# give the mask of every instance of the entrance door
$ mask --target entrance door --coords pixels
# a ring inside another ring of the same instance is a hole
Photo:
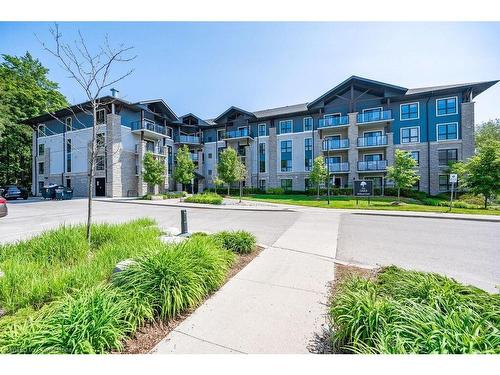
[[[95,181],[95,196],[105,196],[105,178],[96,178]]]

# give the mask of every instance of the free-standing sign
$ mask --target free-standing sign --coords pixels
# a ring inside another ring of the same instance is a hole
[[[449,177],[449,182],[452,183],[456,183],[458,182],[458,178],[457,174],[450,174]]]
[[[354,195],[357,196],[372,196],[373,194],[373,181],[355,180],[354,183]]]

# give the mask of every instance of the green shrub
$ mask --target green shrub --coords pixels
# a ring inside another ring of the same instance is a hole
[[[212,236],[221,243],[224,248],[228,250],[236,253],[245,254],[251,253],[254,249],[256,245],[256,240],[255,236],[251,233],[244,231],[224,231],[216,233]]]
[[[279,187],[269,187],[266,192],[267,194],[276,195],[283,195],[285,192],[283,188]]]
[[[73,296],[68,295],[61,300],[50,304],[34,314],[31,319],[12,319],[0,329],[0,353],[7,353],[45,354],[58,353],[78,354],[91,353],[103,353],[121,348],[123,339],[131,331],[131,326],[127,318],[128,301],[115,290],[109,287],[99,286],[86,290],[81,290]]]
[[[207,193],[195,194],[185,199],[185,202],[192,203],[196,203],[211,204],[218,205],[222,204],[223,199],[220,195],[213,193],[209,192],[205,192]]]
[[[402,270],[395,267],[390,267],[383,270],[376,280],[368,280],[353,276],[343,281],[339,286],[330,308],[330,314],[333,330],[332,343],[336,351],[358,353],[457,353],[500,353],[500,294],[491,295],[474,287],[461,285],[453,280],[436,274]]]
[[[163,199],[167,199],[180,198],[184,197],[188,194],[186,192],[182,191],[180,192],[169,192],[165,193],[162,195]]]
[[[144,200],[152,200],[152,194],[147,194],[143,196],[139,199]]]

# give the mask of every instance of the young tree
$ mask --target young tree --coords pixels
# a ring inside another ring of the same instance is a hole
[[[218,163],[217,169],[219,178],[223,181],[228,185],[228,196],[230,193],[230,187],[232,183],[238,181],[238,168],[237,166],[239,161],[236,150],[230,147],[229,147],[221,152]]]
[[[223,184],[224,182],[216,175],[212,178],[212,182],[214,186],[215,192],[217,195],[217,188]]]
[[[323,157],[319,156],[314,159],[312,168],[309,177],[311,182],[317,186],[317,198],[319,199],[320,188],[320,184],[325,181],[328,177],[328,171],[325,164]]]
[[[174,180],[184,185],[191,183],[194,178],[194,173],[195,167],[194,163],[191,158],[189,149],[187,145],[183,145],[180,149],[179,147],[176,157],[176,164],[173,176]]]
[[[489,143],[487,142],[493,141],[500,142],[500,119],[494,119],[483,123],[479,125],[475,133],[475,137],[476,145],[478,149],[483,145]]]
[[[500,141],[489,141],[481,146],[476,154],[463,164],[463,170],[464,178],[463,185],[467,190],[476,195],[483,195],[484,199],[484,207],[486,210],[489,200],[500,193]]]
[[[236,179],[239,183],[239,203],[241,203],[242,199],[243,184],[242,182],[246,179],[247,173],[247,169],[245,164],[239,159],[237,159],[236,166]]]
[[[143,160],[144,171],[143,176],[144,181],[151,185],[155,187],[163,182],[165,178],[165,164],[160,160],[155,158],[151,152],[147,152],[144,157]]]
[[[92,128],[92,137],[89,149],[87,222],[87,239],[90,243],[91,237],[92,207],[92,196],[94,184],[94,177],[98,155],[97,138],[97,112],[99,108],[110,103],[102,100],[101,96],[104,90],[111,87],[133,73],[133,69],[121,72],[116,75],[111,75],[118,63],[127,63],[134,60],[136,56],[126,56],[133,47],[127,47],[120,45],[116,48],[111,47],[106,35],[104,45],[97,48],[97,52],[93,52],[79,31],[79,39],[72,44],[63,42],[61,33],[57,24],[50,30],[55,45],[51,48],[45,43],[40,41],[44,49],[57,60],[59,64],[77,84],[82,90],[83,94],[87,100],[88,106],[79,108],[85,113],[91,115],[93,119]]]
[[[398,203],[400,200],[400,193],[401,189],[409,189],[420,179],[415,169],[417,165],[416,161],[409,152],[397,149],[395,152],[394,165],[387,168],[387,174],[388,178],[393,180],[397,189],[398,193]]]

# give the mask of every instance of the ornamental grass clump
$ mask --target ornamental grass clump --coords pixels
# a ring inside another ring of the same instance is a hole
[[[214,234],[213,236],[216,240],[220,242],[224,248],[235,253],[244,254],[249,254],[255,249],[256,245],[256,237],[252,233],[245,231],[240,230],[238,231],[222,231]]]
[[[376,280],[369,280],[354,276],[341,282],[331,304],[330,315],[333,330],[332,343],[336,351],[355,353],[387,353],[391,354],[418,353],[422,354],[437,353],[463,354],[468,353],[500,353],[500,296],[489,294],[474,287],[462,285],[453,280],[436,274],[402,270],[395,267],[390,267],[381,271]]]

